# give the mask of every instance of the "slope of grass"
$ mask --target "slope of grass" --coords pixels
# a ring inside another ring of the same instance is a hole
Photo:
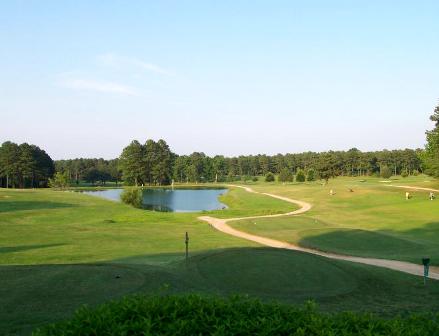
[[[401,273],[359,264],[332,260],[299,252],[266,248],[235,248],[223,250],[215,250],[194,256],[187,262],[181,261],[161,265],[131,264],[126,259],[125,264],[63,265],[5,266],[0,267],[2,286],[0,293],[0,334],[27,334],[33,329],[46,323],[69,318],[74,310],[82,304],[95,305],[131,293],[139,293],[148,295],[194,293],[225,296],[235,294],[247,295],[269,301],[276,300],[286,303],[300,304],[309,299],[317,301],[322,311],[331,312],[348,310],[374,312],[386,316],[416,312],[438,311],[439,307],[439,282],[430,282],[425,287],[421,278]]]
[[[428,191],[410,191],[412,198],[406,201],[404,189],[388,187],[389,183],[381,183],[381,179],[369,178],[364,182],[359,178],[336,178],[324,187],[318,183],[310,183],[287,185],[275,185],[267,186],[261,183],[253,188],[307,201],[313,204],[313,209],[304,216],[239,221],[230,223],[233,227],[248,232],[323,250],[352,255],[404,260],[419,263],[422,257],[426,255],[431,256],[433,264],[439,265],[439,200],[428,201]],[[436,181],[424,183],[425,176],[399,180],[392,180],[391,184],[402,184],[432,187]],[[337,193],[333,196],[328,195],[330,188]]]
[[[184,251],[184,234],[189,231],[191,251],[202,251],[207,249],[237,246],[249,246],[253,244],[216,232],[205,223],[197,220],[200,213],[166,213],[146,211],[80,193],[45,190],[6,190],[2,189],[0,195],[0,264],[78,263],[104,261],[142,255],[169,254],[181,255]],[[223,217],[237,214],[248,215],[255,213],[268,213],[273,208],[279,211],[292,208],[287,203],[277,200],[264,205],[265,196],[244,193],[237,188],[228,192],[224,200],[231,208],[224,211]]]
[[[297,252],[258,248],[254,243],[228,236],[197,220],[198,214],[185,214],[150,212],[79,193],[44,190],[0,190],[0,313],[0,334],[27,334],[36,326],[66,318],[81,304],[95,305],[129,293],[197,293],[227,295],[236,293],[289,303],[301,303],[308,299],[315,299],[324,311],[357,310],[390,315],[415,311],[438,311],[439,288],[437,282],[430,282],[425,288],[420,278],[388,270],[327,259]],[[251,186],[256,190],[308,201],[315,206],[304,216],[239,221],[230,224],[246,231],[336,252],[415,261],[428,253],[435,265],[439,261],[438,237],[439,200],[427,201],[428,192],[412,192],[414,198],[406,202],[403,190],[388,188],[376,178],[362,182],[358,179],[337,178],[325,187],[317,183],[301,184],[256,183]],[[270,214],[291,211],[294,205],[262,195],[256,195],[234,188],[221,199],[229,205],[229,210],[207,213],[214,216],[228,217]],[[184,263],[184,235],[187,230],[190,236],[190,262]],[[435,181],[423,182],[424,176],[404,182],[430,187],[435,185]],[[335,196],[329,197],[329,189],[337,191]]]

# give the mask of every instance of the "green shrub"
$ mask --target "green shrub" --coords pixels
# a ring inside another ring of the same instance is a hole
[[[77,310],[72,319],[47,326],[34,332],[33,336],[44,336],[67,335],[73,336],[88,335],[128,335],[132,336],[143,335],[265,335],[328,336],[341,335],[345,336],[362,335],[399,335],[416,336],[439,335],[439,316],[432,314],[386,319],[369,314],[359,313],[345,313],[323,314],[316,309],[315,304],[309,303],[302,307],[273,303],[262,303],[258,300],[240,297],[222,298],[187,295],[185,296],[158,296],[154,297],[134,296],[102,305],[94,309],[85,307]]]
[[[268,172],[265,177],[265,181],[268,182],[273,182],[275,181],[275,177],[273,173],[269,172]]]
[[[293,182],[294,178],[294,176],[290,171],[289,169],[285,168],[283,168],[280,172],[278,177],[278,181],[281,182]]]
[[[70,184],[70,181],[69,176],[67,172],[61,173],[62,172],[58,172],[52,177],[54,178],[49,178],[48,185],[49,183],[49,187],[56,189],[63,189],[67,188]]]
[[[242,177],[242,181],[246,182],[251,180],[251,176],[249,175],[243,175]]]
[[[121,200],[125,203],[133,206],[137,208],[142,208],[142,202],[143,198],[142,191],[140,188],[126,188],[121,194]]]
[[[407,170],[404,170],[401,174],[402,177],[404,178],[408,177],[408,173]]]
[[[296,174],[296,182],[305,182],[306,177],[304,171],[300,169],[299,169]]]
[[[414,176],[418,176],[419,174],[419,172],[416,168],[414,171],[413,169],[413,174]]]
[[[389,167],[385,166],[382,166],[380,172],[380,176],[383,178],[388,179],[392,176],[392,172]]]
[[[253,176],[252,179],[253,182],[257,182],[258,181],[258,177],[257,176]]]
[[[240,175],[236,175],[231,174],[227,175],[226,181],[229,182],[234,182],[239,181],[241,180],[241,176]]]
[[[307,175],[307,181],[315,181],[316,177],[315,174],[316,176],[315,170],[311,168],[311,169],[308,170]]]

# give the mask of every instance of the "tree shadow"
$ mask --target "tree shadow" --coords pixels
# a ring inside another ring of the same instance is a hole
[[[46,248],[51,247],[62,246],[66,244],[59,243],[57,244],[48,244],[34,245],[30,245],[12,246],[0,247],[0,254],[10,253],[26,251],[30,250]]]
[[[9,200],[3,201],[3,199],[0,203],[0,213],[9,212],[28,210],[51,209],[64,208],[77,207],[77,205],[68,203],[55,202],[45,201],[7,201]]]
[[[383,230],[370,231],[359,229],[330,229],[312,230],[312,235],[302,238],[298,245],[327,252],[332,252],[346,255],[401,260],[420,263],[422,257],[427,256],[432,257],[432,264],[439,264],[439,241],[436,240],[439,235],[439,222],[430,222],[421,227],[416,228],[403,231]]]
[[[162,295],[196,293],[207,295],[247,295],[267,301],[277,300],[286,303],[300,304],[309,299],[315,300],[324,311],[355,310],[366,310],[382,313],[399,313],[406,308],[421,311],[439,309],[439,281],[424,287],[421,280],[414,276],[370,266],[334,260],[297,251],[261,247],[257,248],[238,248],[218,249],[190,254],[188,261],[184,260],[184,253],[163,253],[139,255],[97,264],[49,265],[0,265],[0,278],[2,282],[0,289],[0,334],[30,334],[33,329],[44,324],[69,318],[74,310],[85,304],[93,306],[129,294]],[[157,265],[139,264],[140,260],[153,261],[170,259],[170,264]]]

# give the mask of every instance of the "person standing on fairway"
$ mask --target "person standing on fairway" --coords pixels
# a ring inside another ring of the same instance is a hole
[[[431,201],[434,200],[435,197],[433,192],[430,192],[429,197],[429,198]]]
[[[409,200],[410,196],[409,192],[406,192],[405,195],[406,196],[406,200]]]

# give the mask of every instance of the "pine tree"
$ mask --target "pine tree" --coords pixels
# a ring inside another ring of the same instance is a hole
[[[435,109],[433,114],[429,119],[434,122],[435,126],[433,130],[426,132],[427,138],[426,150],[422,158],[425,168],[426,173],[435,177],[439,177],[439,104]]]
[[[134,140],[128,146],[124,148],[122,153],[120,157],[120,166],[123,173],[124,180],[132,184],[136,185],[143,184],[144,171],[143,160],[143,147],[138,141]]]
[[[293,182],[294,178],[294,176],[288,168],[282,168],[279,174],[278,180],[280,181],[278,182]]]

